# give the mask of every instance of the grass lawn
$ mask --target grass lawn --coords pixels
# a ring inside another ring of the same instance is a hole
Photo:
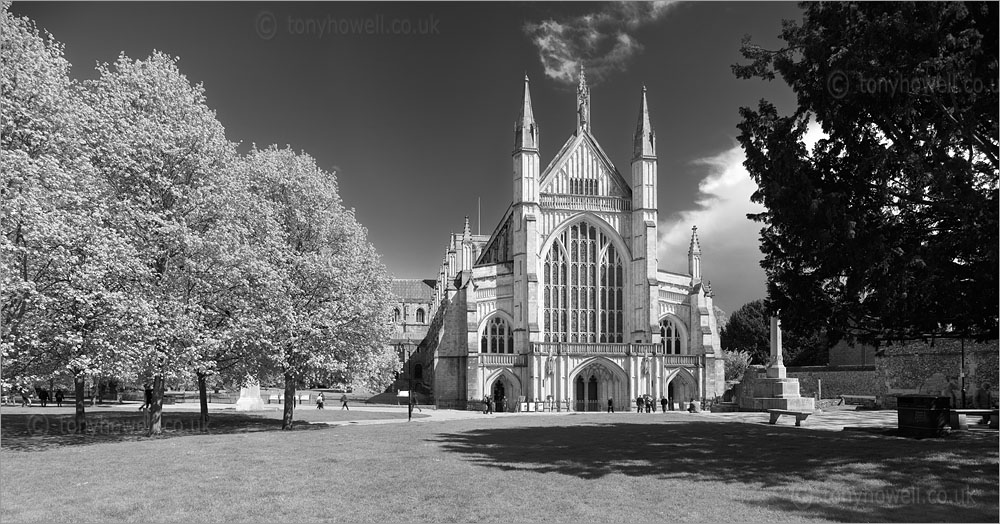
[[[182,431],[166,438],[137,438],[102,441],[87,435],[81,445],[11,446],[7,443],[52,437],[9,436],[14,428],[5,410],[0,461],[0,519],[4,522],[39,521],[393,521],[825,521],[998,521],[998,433],[979,431],[938,439],[914,440],[855,431],[833,432],[669,414],[658,417],[623,414],[540,415],[359,426],[300,425],[301,430],[281,433],[269,420],[233,414],[225,429],[204,434]]]

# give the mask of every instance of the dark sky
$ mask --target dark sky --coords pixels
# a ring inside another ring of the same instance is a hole
[[[512,125],[518,113],[523,75],[529,74],[544,167],[575,128],[574,87],[545,73],[538,49],[524,26],[552,20],[560,28],[580,26],[588,14],[612,12],[622,6],[594,3],[46,3],[14,2],[12,12],[30,17],[64,44],[76,78],[93,78],[95,63],[114,61],[120,52],[143,59],[156,49],[180,57],[181,70],[191,81],[204,83],[209,101],[231,140],[263,146],[275,143],[306,151],[325,169],[336,170],[343,199],[357,214],[388,267],[397,277],[434,278],[450,231],[460,231],[466,214],[476,230],[477,198],[482,199],[482,231],[489,234],[511,200]],[[627,174],[641,86],[645,83],[659,149],[660,267],[685,273],[689,226],[699,224],[705,276],[713,281],[717,304],[731,312],[746,301],[765,296],[755,225],[744,218],[749,185],[737,183],[741,153],[734,151],[738,108],[766,97],[787,112],[795,99],[784,83],[737,80],[731,73],[743,34],[751,34],[756,42],[776,49],[782,18],[801,19],[800,10],[794,3],[678,3],[656,16],[639,15],[617,25],[633,45],[631,53],[591,83],[593,132],[620,171]]]

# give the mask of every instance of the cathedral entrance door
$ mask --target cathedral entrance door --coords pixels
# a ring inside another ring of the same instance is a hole
[[[596,376],[591,376],[589,383],[587,398],[587,411],[599,411],[600,408],[598,398],[598,384]]]
[[[574,400],[575,402],[574,411],[585,411],[585,385],[582,377],[578,376],[574,382]]]
[[[498,380],[493,388],[493,398],[496,412],[502,412],[505,410],[506,398],[504,384],[502,380]]]

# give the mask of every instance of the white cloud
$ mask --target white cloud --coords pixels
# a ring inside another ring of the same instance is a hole
[[[706,176],[700,181],[694,209],[682,211],[662,219],[659,225],[658,256],[661,268],[685,274],[692,226],[697,226],[702,252],[702,274],[704,279],[711,281],[716,297],[716,303],[731,313],[743,303],[766,296],[766,277],[760,265],[763,256],[759,249],[760,229],[764,226],[745,217],[749,213],[758,213],[764,210],[763,206],[750,201],[750,196],[758,188],[743,165],[745,154],[737,143],[732,148],[710,157],[695,160],[692,164],[706,167]],[[802,140],[810,150],[825,135],[818,124],[811,122]]]
[[[697,226],[702,252],[702,274],[704,279],[712,281],[717,303],[730,313],[744,303],[765,296],[765,275],[758,262],[763,258],[758,246],[760,225],[746,218],[746,214],[760,212],[764,207],[750,202],[750,197],[757,187],[742,164],[746,156],[737,144],[715,156],[696,160],[694,164],[706,167],[708,173],[700,183],[695,209],[683,211],[661,220],[659,227],[658,256],[662,268],[671,271],[685,273],[692,226]]]
[[[561,83],[574,84],[581,64],[586,66],[588,79],[596,85],[611,72],[622,70],[626,67],[630,58],[641,51],[643,47],[630,33],[642,26],[660,19],[669,11],[675,0],[664,0],[650,3],[638,2],[627,2],[611,4],[600,11],[561,20],[550,19],[525,24],[524,31],[539,50],[539,56],[547,76]]]

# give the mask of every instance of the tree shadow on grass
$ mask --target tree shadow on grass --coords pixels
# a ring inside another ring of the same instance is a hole
[[[480,429],[441,435],[436,439],[443,448],[479,465],[503,470],[561,474],[595,481],[611,474],[699,482],[734,483],[749,491],[765,490],[768,496],[743,503],[797,513],[803,518],[814,517],[850,521],[998,521],[997,433],[969,432],[945,438],[918,440],[869,433],[816,431],[777,425],[698,421],[651,423],[618,421],[610,423]]]
[[[279,418],[243,413],[210,413],[208,425],[202,426],[198,412],[184,413],[164,412],[162,422],[163,434],[155,436],[147,436],[148,425],[144,413],[124,413],[120,411],[89,411],[86,418],[87,426],[85,433],[78,433],[73,415],[59,415],[4,413],[0,422],[2,441],[0,445],[4,450],[29,452],[44,451],[58,447],[145,440],[152,438],[175,438],[202,435],[243,433],[265,431],[280,431],[282,422]],[[318,430],[330,428],[327,424],[316,424],[301,420],[294,420],[293,430]]]

